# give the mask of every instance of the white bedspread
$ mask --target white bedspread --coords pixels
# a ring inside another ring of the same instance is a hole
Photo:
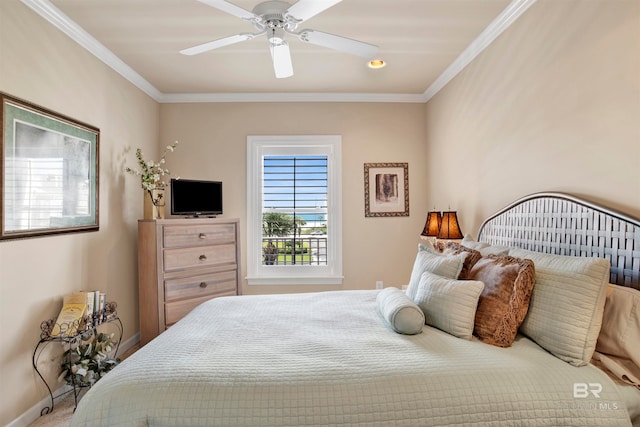
[[[578,368],[559,360],[525,338],[519,337],[511,348],[501,349],[476,341],[466,341],[426,326],[420,335],[400,335],[387,328],[376,310],[376,291],[337,291],[307,294],[227,297],[211,300],[193,310],[188,316],[124,361],[86,393],[73,417],[72,426],[227,426],[316,425],[409,426],[468,425],[630,426],[624,403],[612,381],[592,365]],[[598,398],[578,385],[574,396],[575,383],[586,384],[587,390],[602,388]]]

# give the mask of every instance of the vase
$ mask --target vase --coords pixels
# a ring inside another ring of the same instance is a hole
[[[165,207],[164,190],[145,190],[143,194],[144,194],[144,219],[151,219],[156,220],[165,218],[164,207]]]

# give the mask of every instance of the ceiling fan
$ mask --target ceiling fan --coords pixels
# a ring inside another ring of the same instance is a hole
[[[285,78],[293,75],[293,67],[288,42],[284,39],[287,34],[293,35],[301,41],[329,48],[367,58],[372,58],[378,50],[378,46],[340,36],[311,29],[306,29],[296,32],[298,25],[341,1],[342,0],[299,0],[293,5],[284,1],[277,1],[271,0],[258,3],[251,12],[224,0],[197,0],[203,3],[250,22],[259,31],[255,33],[243,33],[219,39],[185,49],[179,52],[185,55],[193,55],[251,39],[266,34],[269,45],[276,78]]]

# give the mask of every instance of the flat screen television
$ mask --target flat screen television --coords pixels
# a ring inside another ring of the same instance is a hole
[[[183,179],[172,179],[170,184],[171,186],[171,215],[177,215],[197,217],[202,216],[215,216],[223,213],[223,205],[222,182],[218,181],[195,180]]]

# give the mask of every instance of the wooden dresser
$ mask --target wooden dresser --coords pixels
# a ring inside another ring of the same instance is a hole
[[[138,224],[139,313],[141,345],[144,345],[184,316],[196,306],[209,299],[221,296],[236,295],[240,294],[240,264],[239,219],[205,219],[184,219],[140,220]]]

